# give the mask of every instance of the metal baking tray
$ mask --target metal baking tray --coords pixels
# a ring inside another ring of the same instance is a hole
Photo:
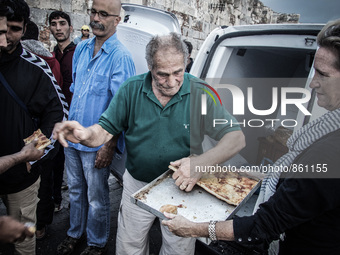
[[[165,216],[159,210],[163,205],[168,204],[177,205],[175,206],[183,205],[177,209],[178,213],[179,214],[194,222],[204,222],[212,220],[220,221],[232,218],[235,213],[243,206],[261,184],[261,179],[259,176],[251,177],[259,181],[257,184],[238,206],[231,205],[217,198],[206,191],[202,188],[196,185],[191,192],[186,192],[181,190],[175,185],[175,181],[172,177],[173,171],[169,170],[147,185],[138,191],[131,195],[131,201],[140,207],[150,212],[161,219],[165,219]]]

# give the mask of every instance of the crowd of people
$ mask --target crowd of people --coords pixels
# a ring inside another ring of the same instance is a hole
[[[0,194],[9,215],[0,217],[0,242],[14,242],[16,254],[35,255],[36,241],[45,237],[48,225],[52,223],[53,213],[61,210],[61,189],[64,172],[67,176],[70,202],[70,224],[66,239],[59,244],[56,253],[60,255],[71,255],[80,242],[86,240],[87,246],[82,255],[106,254],[110,231],[110,206],[108,180],[112,166],[124,165],[123,190],[118,219],[116,255],[149,254],[149,231],[156,216],[130,202],[130,196],[163,173],[170,163],[179,169],[172,176],[179,189],[190,192],[203,173],[192,172],[193,166],[214,165],[227,161],[241,151],[246,144],[242,129],[237,125],[221,125],[214,128],[207,124],[216,118],[238,123],[223,105],[215,105],[212,100],[207,101],[209,112],[203,119],[200,114],[200,98],[205,86],[203,81],[189,73],[193,62],[191,56],[192,44],[176,33],[153,37],[146,46],[147,73],[136,75],[135,66],[130,52],[117,38],[116,30],[120,20],[121,0],[94,0],[89,11],[90,24],[82,27],[82,35],[73,43],[70,36],[73,31],[70,16],[62,11],[53,11],[48,17],[50,32],[58,43],[50,53],[38,39],[40,29],[29,19],[30,10],[25,0],[0,0],[0,102],[2,106],[0,138],[2,142],[0,149]],[[267,177],[263,182],[254,215],[221,222],[194,223],[181,216],[164,213],[168,219],[161,222],[162,242],[160,254],[195,254],[195,237],[209,237],[212,241],[223,240],[233,241],[261,254],[267,254],[269,250],[276,254],[340,254],[340,198],[336,195],[340,187],[338,178],[318,178],[301,175],[281,175],[277,173]],[[316,38],[319,46],[315,56],[315,74],[310,87],[316,91],[318,105],[328,110],[326,114],[293,133],[287,144],[290,151],[275,163],[281,165],[301,164],[306,165],[327,164],[328,172],[335,173],[339,164],[340,142],[340,19],[326,25]],[[39,128],[53,142],[44,150],[35,149],[37,141],[24,146],[23,140]],[[202,143],[205,135],[219,141],[214,148],[203,152]],[[35,233],[26,223],[36,225]],[[272,242],[279,239],[279,246],[274,246]],[[90,26],[94,37],[89,36]]]

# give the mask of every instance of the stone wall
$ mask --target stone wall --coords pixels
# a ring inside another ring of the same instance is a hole
[[[180,24],[182,34],[187,39],[192,42],[194,50],[192,55],[195,56],[198,50],[209,33],[215,28],[222,25],[230,26],[233,25],[258,24],[273,23],[298,23],[299,19],[299,14],[285,14],[277,13],[268,7],[264,6],[263,3],[257,0],[210,0],[206,1],[200,0],[126,0],[122,2],[144,5],[168,11],[175,14]],[[53,0],[26,0],[31,9],[31,16],[33,21],[36,22],[42,32],[39,39],[52,46],[55,44],[53,37],[49,35],[48,24],[48,15],[54,10],[61,10],[69,13],[74,29],[73,38],[80,35],[80,29],[82,25],[89,23],[89,17],[86,10],[92,6],[92,0],[63,0],[59,1]]]

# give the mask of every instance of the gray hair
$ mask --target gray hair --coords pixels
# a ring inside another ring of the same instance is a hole
[[[320,32],[317,37],[317,42],[320,47],[324,47],[329,49],[331,50],[337,55],[336,68],[340,70],[340,19],[337,20],[328,22],[323,28]]]
[[[147,45],[146,48],[146,53],[145,57],[149,68],[151,69],[155,69],[154,57],[156,53],[160,50],[171,48],[176,49],[177,53],[183,54],[184,67],[187,65],[188,49],[186,45],[182,39],[181,35],[180,35],[176,33],[172,32],[168,35],[165,35],[161,36],[157,35],[153,37]]]

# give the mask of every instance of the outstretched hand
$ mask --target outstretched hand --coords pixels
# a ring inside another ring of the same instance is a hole
[[[53,131],[53,137],[54,139],[58,139],[61,145],[68,148],[68,144],[66,140],[67,140],[73,143],[79,143],[82,141],[86,140],[89,136],[89,135],[86,129],[76,121],[65,121],[60,123],[56,123],[54,128]]]

